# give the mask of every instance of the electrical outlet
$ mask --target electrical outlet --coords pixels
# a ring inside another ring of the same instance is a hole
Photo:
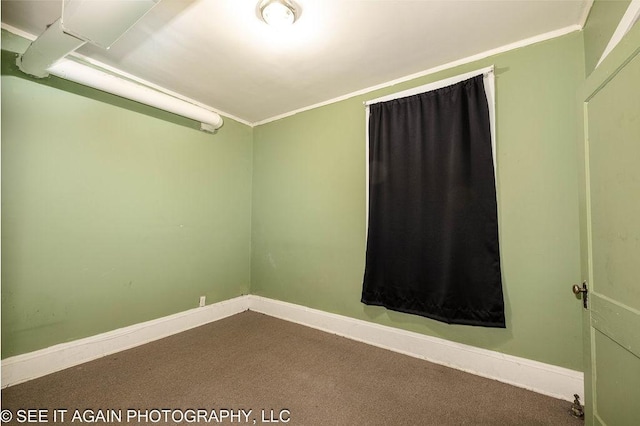
[[[204,307],[206,303],[206,296],[201,296],[199,300],[199,307]]]

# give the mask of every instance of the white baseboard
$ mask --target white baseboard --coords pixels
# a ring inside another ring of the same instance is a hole
[[[1,363],[1,388],[11,386],[102,357],[147,343],[245,311],[248,307],[248,297],[247,295],[189,310],[172,315],[122,328],[97,335],[53,346],[40,350],[4,359]]]
[[[236,298],[108,332],[5,359],[1,364],[1,388],[17,384],[162,338],[242,312],[247,309],[345,337],[351,339],[471,373],[572,402],[574,393],[584,397],[584,373],[547,364],[403,330],[326,312],[302,306],[253,295],[244,295]]]
[[[449,341],[442,339],[377,324],[254,295],[249,295],[249,309],[258,312],[376,346],[509,384],[572,402],[574,393],[584,397],[584,376],[582,372],[572,370],[506,354]]]

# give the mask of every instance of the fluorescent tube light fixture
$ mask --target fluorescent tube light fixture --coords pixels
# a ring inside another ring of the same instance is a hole
[[[204,107],[172,95],[98,66],[91,66],[64,58],[87,42],[106,48],[110,46],[143,16],[161,0],[64,0],[63,5],[62,17],[49,26],[29,47],[26,52],[18,57],[16,62],[20,70],[30,75],[41,78],[51,74],[87,86],[201,122],[201,130],[211,133],[222,126],[223,121],[220,115]]]
[[[262,0],[259,6],[260,15],[263,21],[271,26],[280,28],[288,26],[294,23],[298,17],[298,11],[293,3],[288,0]]]
[[[139,102],[166,111],[201,122],[201,130],[212,133],[223,125],[223,119],[219,114],[207,109],[133,81],[112,74],[104,70],[99,69],[68,59],[62,59],[48,69],[48,72],[59,77],[106,92]]]

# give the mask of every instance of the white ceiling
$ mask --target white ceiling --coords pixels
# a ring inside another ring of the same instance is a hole
[[[256,17],[257,0],[162,0],[108,51],[87,44],[77,51],[81,54],[200,102],[224,114],[239,118],[248,123],[256,123],[374,86],[549,32],[561,33],[577,29],[582,25],[592,0],[429,1],[413,0],[295,0],[303,12],[298,21],[285,32],[277,32]],[[11,1],[2,0],[2,23],[36,36],[61,15],[61,0],[33,1],[29,0]]]

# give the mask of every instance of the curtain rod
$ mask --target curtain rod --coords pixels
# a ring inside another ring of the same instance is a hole
[[[494,72],[494,67],[492,64],[491,66],[473,71],[437,81],[413,88],[363,102],[363,105],[368,106],[377,103],[414,95],[452,85],[457,83],[482,74],[486,77]]]

